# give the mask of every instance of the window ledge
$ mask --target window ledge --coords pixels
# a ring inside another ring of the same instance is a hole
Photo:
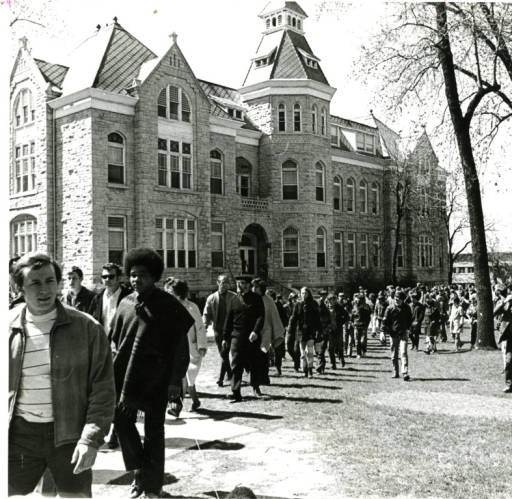
[[[108,188],[119,189],[125,190],[128,189],[128,185],[126,184],[116,183],[112,183],[110,182],[106,184]]]
[[[165,186],[157,185],[153,187],[155,191],[166,192],[171,192],[187,194],[200,195],[201,193],[192,189],[183,189]]]
[[[19,193],[10,194],[10,199],[22,198],[25,197],[32,196],[39,193],[38,192],[37,190],[30,190],[32,191],[17,192]]]

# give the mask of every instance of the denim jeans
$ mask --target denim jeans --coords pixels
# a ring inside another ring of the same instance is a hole
[[[14,417],[9,427],[8,474],[8,495],[25,495],[32,492],[43,475],[46,469],[49,468],[53,476],[57,492],[61,497],[92,497],[92,470],[87,470],[77,475],[73,474],[75,464],[71,464],[71,459],[77,443],[73,443],[55,447],[53,423],[31,423],[20,417]]]
[[[408,365],[407,342],[407,332],[400,333],[394,333],[390,335],[391,343],[391,357],[395,373],[398,373],[398,369],[399,357],[400,356],[402,370],[402,374],[408,374]]]

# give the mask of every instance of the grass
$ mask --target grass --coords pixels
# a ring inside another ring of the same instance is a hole
[[[215,347],[211,344],[197,383],[205,415],[258,430],[243,437],[232,439],[232,446],[205,445],[200,453],[188,450],[177,455],[171,472],[180,479],[165,489],[179,497],[222,497],[233,482],[251,486],[260,497],[277,497],[276,491],[286,489],[278,497],[330,498],[359,497],[390,497],[509,498],[512,493],[512,396],[503,393],[502,357],[500,351],[469,351],[466,344],[461,353],[452,353],[453,343],[440,344],[438,354],[429,356],[420,351],[409,352],[410,383],[391,378],[391,364],[387,351],[370,337],[368,356],[362,359],[347,359],[347,367],[308,379],[294,372],[290,360],[286,358],[281,378],[271,369],[271,386],[261,388],[266,396],[264,400],[253,399],[250,387],[243,387],[244,403],[231,405],[223,398],[230,388],[218,388],[214,383],[218,367],[218,357]]]

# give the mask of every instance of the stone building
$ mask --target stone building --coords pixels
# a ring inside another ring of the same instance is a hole
[[[445,177],[425,133],[405,162],[396,151],[396,135],[377,119],[373,127],[330,114],[330,105],[334,92],[305,36],[306,14],[295,1],[270,5],[259,15],[265,28],[241,88],[235,89],[196,78],[174,36],[167,52],[159,57],[116,21],[100,28],[74,52],[69,67],[36,59],[23,38],[11,75],[11,149],[10,204],[11,256],[38,249],[52,254],[67,267],[79,264],[90,284],[97,281],[103,262],[121,261],[125,250],[137,246],[153,246],[164,258],[166,275],[183,276],[195,292],[207,292],[220,272],[265,275],[276,288],[304,285],[333,289],[355,279],[390,280],[395,243],[397,186],[401,187],[400,175],[409,172],[417,191],[403,218],[397,258],[397,277],[430,282],[445,280],[446,243],[439,231],[439,210],[433,208],[432,199],[443,199]]]

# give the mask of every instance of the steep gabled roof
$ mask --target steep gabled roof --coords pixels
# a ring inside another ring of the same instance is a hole
[[[319,64],[319,60],[313,53],[306,39],[303,35],[291,30],[283,30],[264,35],[258,49],[257,55],[252,62],[246,78],[244,82],[244,86],[250,85],[264,81],[274,79],[307,79],[317,81],[329,85],[329,84]],[[273,55],[275,50],[275,54],[269,64],[258,68],[255,63],[258,58]],[[316,62],[316,67],[311,67],[305,60],[309,57]]]
[[[399,134],[394,131],[389,127],[372,115],[375,123],[379,133],[382,144],[384,149],[387,153],[390,158],[396,161],[403,159],[403,154],[400,150],[400,138]]]
[[[38,67],[45,81],[61,89],[66,75],[69,69],[67,66],[62,65],[58,64],[54,64],[44,61],[40,59],[34,58],[34,60]]]
[[[64,82],[64,94],[69,94],[87,88],[94,87],[118,93],[128,86],[139,71],[140,66],[146,61],[156,57],[154,53],[126,30],[119,23],[115,22],[109,26],[99,29],[74,50],[70,55],[71,61],[70,68]]]
[[[235,121],[239,121],[229,115],[225,110],[225,108],[230,107],[237,109],[245,109],[240,93],[235,89],[203,80],[198,80],[202,89],[208,97],[211,103],[210,113],[215,116],[227,119],[231,119]],[[241,128],[255,130],[259,130],[244,113],[244,124]]]

